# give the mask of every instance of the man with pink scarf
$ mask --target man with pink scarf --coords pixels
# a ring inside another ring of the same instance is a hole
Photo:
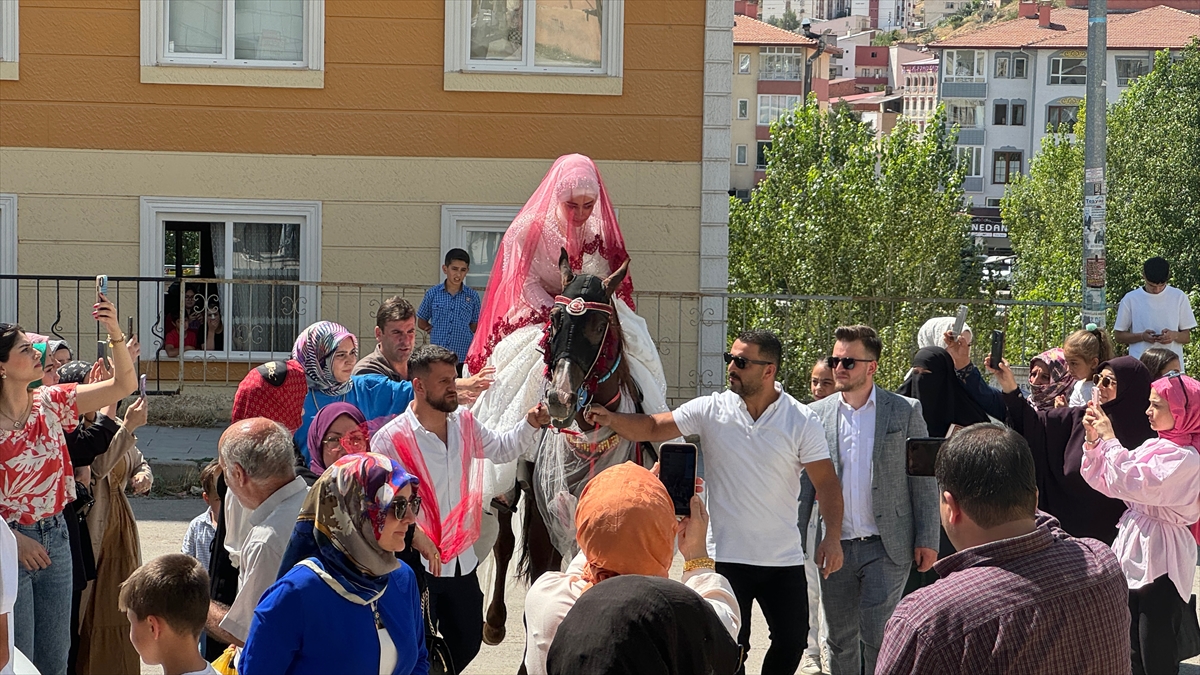
[[[1120,562],[1130,588],[1132,674],[1178,673],[1178,663],[1198,653],[1182,644],[1181,637],[1198,633],[1196,610],[1188,605],[1195,574],[1198,548],[1188,526],[1200,520],[1200,453],[1200,381],[1175,372],[1153,383],[1146,414],[1158,435],[1134,449],[1126,449],[1116,438],[1108,417],[1100,407],[1090,402],[1084,420],[1086,435],[1081,473],[1089,485],[1107,496],[1122,499],[1130,506],[1118,523],[1118,534],[1112,547]]]

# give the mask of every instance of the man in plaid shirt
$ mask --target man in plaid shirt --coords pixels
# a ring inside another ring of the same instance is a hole
[[[958,552],[934,563],[941,580],[906,597],[887,623],[875,675],[1005,673],[1009,675],[1084,673],[1091,675],[1126,675],[1131,673],[1128,593],[1119,563],[1109,547],[1093,539],[1073,538],[1060,529],[1055,519],[1036,510],[1037,490],[1033,458],[1023,437],[1004,426],[980,423],[955,434],[940,450],[936,463],[942,525]]]

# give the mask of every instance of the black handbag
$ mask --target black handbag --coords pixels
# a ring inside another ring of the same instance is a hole
[[[458,671],[454,668],[453,661],[447,644],[434,628],[429,609],[429,592],[427,587],[422,593],[421,599],[422,609],[425,624],[426,644],[429,662],[429,675],[457,675]]]

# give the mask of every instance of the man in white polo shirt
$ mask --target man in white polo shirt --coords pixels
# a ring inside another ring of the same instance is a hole
[[[826,577],[841,566],[842,491],[829,455],[822,424],[809,408],[787,394],[775,380],[783,350],[777,336],[766,330],[742,332],[726,355],[729,389],[687,402],[673,412],[647,415],[615,413],[596,406],[587,412],[593,423],[610,426],[621,436],[634,441],[665,441],[681,435],[699,434],[703,445],[706,487],[711,518],[710,554],[716,559],[716,570],[730,581],[739,604],[743,623],[738,639],[745,655],[750,649],[751,604],[757,599],[770,630],[771,643],[763,662],[762,675],[794,675],[806,646],[808,614],[804,558],[796,515],[802,472],[806,471],[816,489],[827,531],[814,556]]]

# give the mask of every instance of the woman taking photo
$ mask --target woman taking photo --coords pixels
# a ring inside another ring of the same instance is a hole
[[[405,549],[405,532],[415,521],[422,502],[416,495],[417,480],[392,460],[379,454],[349,454],[328,468],[308,492],[283,561],[299,560],[266,592],[258,603],[238,669],[239,675],[367,674],[425,675],[429,670],[421,602],[413,570],[396,559],[395,553]]]
[[[66,672],[71,630],[72,560],[63,508],[75,498],[74,474],[63,433],[78,424],[79,411],[99,410],[136,390],[136,374],[112,303],[99,295],[92,314],[107,333],[115,371],[113,379],[92,384],[51,386],[29,391],[26,385],[42,377],[41,357],[19,325],[0,323],[0,515],[12,530],[18,543],[19,583],[14,615],[16,644],[44,675],[62,675]]]

